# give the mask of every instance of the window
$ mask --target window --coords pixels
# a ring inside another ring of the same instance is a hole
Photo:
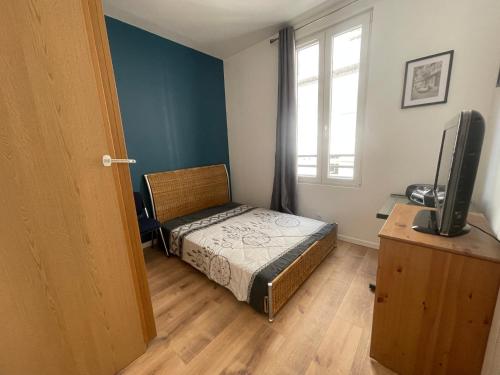
[[[367,56],[367,44],[370,21],[370,14],[364,14],[327,30],[300,40],[297,49],[298,121],[298,143],[297,147],[298,157],[298,173],[300,181],[330,184],[355,186],[360,184],[361,134],[363,121]]]
[[[298,129],[298,175],[312,177],[317,176],[318,148],[318,102],[319,80],[319,42],[315,41],[314,43],[298,49],[297,68],[297,76],[298,89],[297,93]]]

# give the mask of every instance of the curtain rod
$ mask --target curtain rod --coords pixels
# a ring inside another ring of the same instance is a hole
[[[324,15],[312,20],[301,26],[294,29],[296,31],[297,31],[311,24],[331,15],[355,3],[359,1],[360,0],[354,0],[340,7],[335,9]],[[270,44],[271,44],[279,40],[279,36],[274,38],[270,39]]]

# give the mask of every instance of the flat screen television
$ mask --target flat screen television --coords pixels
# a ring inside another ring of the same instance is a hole
[[[433,191],[436,210],[422,210],[417,213],[413,223],[413,229],[423,232],[446,236],[454,236],[467,233],[470,228],[467,224],[467,217],[480,158],[485,128],[484,120],[479,112],[472,110],[462,112],[452,120],[446,124],[443,132]]]

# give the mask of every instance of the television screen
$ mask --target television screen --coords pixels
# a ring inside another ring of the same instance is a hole
[[[476,111],[463,111],[446,125],[443,134],[434,189],[434,193],[437,211],[436,216],[437,229],[440,234],[450,236],[461,234],[468,230],[466,226],[466,221],[478,166],[484,133],[484,118]]]
[[[445,126],[445,130],[443,131],[441,147],[436,174],[434,189],[435,193],[435,199],[437,211],[437,220],[438,228],[441,228],[442,215],[449,183],[453,161],[459,126],[460,118],[457,116]]]
[[[454,236],[467,233],[469,229],[467,222],[467,216],[479,162],[485,127],[484,120],[480,113],[473,111],[463,111],[449,123],[447,123],[443,132],[433,191],[436,210],[422,210],[417,213],[412,226],[415,230],[426,233],[448,236]]]

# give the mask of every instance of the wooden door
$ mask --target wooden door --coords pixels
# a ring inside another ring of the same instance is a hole
[[[154,325],[147,328],[148,310],[147,285],[138,280],[137,270],[141,271],[141,258],[134,251],[139,245],[135,223],[131,218],[132,200],[128,165],[102,166],[102,154],[125,158],[125,152],[103,24],[102,11],[97,0],[1,0],[0,25],[0,333],[0,374],[18,375],[33,374],[114,374],[145,351],[145,341],[154,334]]]

